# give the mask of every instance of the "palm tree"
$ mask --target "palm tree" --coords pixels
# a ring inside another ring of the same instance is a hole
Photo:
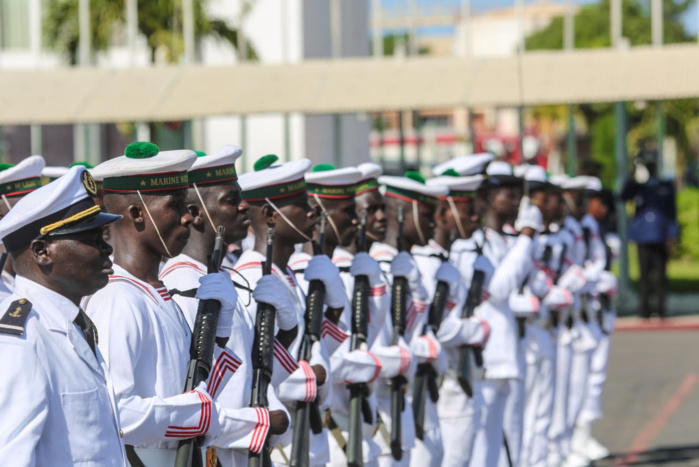
[[[184,42],[182,30],[182,0],[140,0],[138,7],[138,30],[145,37],[150,50],[151,62],[155,62],[156,54],[161,50],[169,63],[177,62],[183,52]],[[78,0],[54,0],[49,2],[44,22],[44,32],[47,44],[64,56],[74,65],[77,61],[79,36],[78,13]],[[123,28],[125,12],[124,0],[90,0],[92,46],[94,51],[105,51],[112,43],[116,32]],[[193,5],[195,28],[195,40],[199,43],[203,37],[214,37],[229,43],[238,50],[238,32],[236,28],[231,28],[222,20],[208,18],[205,13],[206,0],[193,0]],[[248,44],[247,56],[251,61],[257,58],[254,49]],[[248,12],[252,2],[248,0],[244,8]]]

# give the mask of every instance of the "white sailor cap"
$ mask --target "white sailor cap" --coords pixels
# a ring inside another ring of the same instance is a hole
[[[160,151],[156,145],[146,142],[135,142],[126,147],[125,155],[100,163],[92,172],[94,176],[103,179],[103,189],[106,194],[113,193],[134,193],[138,191],[144,193],[154,193],[188,188],[188,172],[197,157],[194,151],[186,150]]]
[[[200,186],[210,184],[229,182],[237,180],[238,176],[234,165],[237,159],[242,156],[242,149],[234,145],[227,145],[214,154],[207,154],[200,151],[196,151],[197,157],[190,169],[188,175],[189,186],[195,185]]]
[[[40,155],[35,155],[27,158],[15,165],[9,164],[0,164],[0,195],[8,197],[17,196],[21,196],[31,192],[42,186],[41,173],[45,165],[44,159]]]
[[[445,171],[443,176],[433,178],[426,181],[427,186],[439,186],[446,187],[449,191],[447,195],[440,196],[439,199],[445,199],[450,196],[453,201],[465,201],[474,197],[476,192],[484,179],[484,175],[474,175],[461,177],[452,169]]]
[[[581,191],[588,190],[588,187],[592,181],[595,177],[581,175],[570,178],[563,182],[561,186],[563,190],[570,191]],[[601,182],[600,184],[600,190],[601,188]]]
[[[563,188],[564,186],[570,178],[567,174],[555,174],[550,177],[549,181],[554,185],[555,185],[560,188]]]
[[[556,186],[549,182],[546,172],[543,167],[536,165],[524,164],[515,168],[515,175],[527,181],[529,191],[553,189]]]
[[[502,161],[493,161],[487,166],[486,173],[487,177],[483,184],[483,188],[491,188],[514,187],[522,185],[522,179],[515,176],[513,168],[510,164]]]
[[[592,176],[588,176],[586,185],[585,189],[588,191],[595,192],[600,192],[603,190],[603,186],[600,179],[597,177]]]
[[[94,229],[115,221],[123,216],[103,213],[92,197],[96,195],[96,183],[84,166],[78,166],[70,169],[64,176],[49,184],[37,189],[20,200],[8,214],[0,220],[0,238],[10,252],[29,245],[35,239],[42,236],[55,237]]]
[[[367,162],[359,165],[357,168],[362,174],[356,187],[356,196],[366,192],[379,189],[378,177],[382,175],[383,171],[381,166],[372,162]]]
[[[494,155],[488,152],[474,154],[456,157],[437,165],[433,169],[433,175],[438,176],[442,175],[447,171],[452,169],[460,175],[463,176],[479,174],[483,174],[487,165],[495,159]]]
[[[359,169],[352,167],[348,167],[337,169],[333,164],[319,164],[313,167],[312,171],[305,174],[305,178],[307,185],[308,193],[321,198],[334,199],[349,199],[355,196],[357,184],[363,173]]]
[[[64,175],[68,172],[69,168],[62,166],[46,166],[42,171],[41,175],[45,182],[45,183],[49,183]]]
[[[431,186],[426,184],[424,178],[418,172],[407,172],[404,177],[394,176],[383,176],[379,177],[378,182],[385,187],[385,195],[389,197],[395,198],[410,202],[415,201],[422,204],[432,205],[436,205],[439,197],[447,195],[449,190],[443,186]]]
[[[291,161],[275,165],[278,160],[277,155],[266,155],[255,162],[253,171],[241,175],[239,179],[243,199],[249,202],[260,202],[269,199],[276,199],[295,196],[307,192],[307,185],[303,174],[311,167],[312,161],[305,159]]]

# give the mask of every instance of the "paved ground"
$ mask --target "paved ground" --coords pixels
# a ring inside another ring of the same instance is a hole
[[[699,318],[684,318],[648,325],[633,319],[621,319],[619,332],[614,335],[608,381],[604,396],[605,418],[595,425],[594,433],[614,454],[613,458],[594,464],[598,466],[638,465],[699,466],[699,330]]]

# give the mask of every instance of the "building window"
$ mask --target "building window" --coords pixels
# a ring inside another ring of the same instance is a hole
[[[30,28],[29,19],[29,0],[0,0],[0,47],[4,49],[28,49],[30,46],[30,41],[29,32]]]

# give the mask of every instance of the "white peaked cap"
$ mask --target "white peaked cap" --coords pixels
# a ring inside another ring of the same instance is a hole
[[[482,174],[486,165],[494,160],[495,156],[490,153],[487,152],[481,153],[456,157],[437,165],[433,169],[433,175],[438,176],[451,169],[463,176],[479,174]]]
[[[53,236],[78,232],[97,228],[122,217],[101,212],[92,197],[96,195],[96,184],[83,166],[77,166],[70,169],[66,175],[26,195],[0,221],[0,238],[10,251],[28,245],[32,240],[41,236]]]

